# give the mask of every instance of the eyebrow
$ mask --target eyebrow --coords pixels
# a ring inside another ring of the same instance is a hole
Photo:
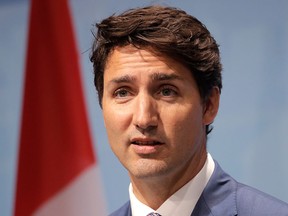
[[[159,72],[155,73],[151,75],[151,79],[154,81],[161,81],[176,80],[182,80],[182,78],[178,75],[174,73],[170,74],[163,73]]]
[[[115,78],[110,81],[112,83],[117,83],[115,84],[120,83],[128,83],[133,82],[137,79],[134,77],[129,75],[125,75],[123,76],[122,76]]]
[[[150,77],[152,81],[160,81],[177,80],[181,80],[184,79],[179,76],[179,75],[172,73],[173,74],[169,74],[158,72],[151,74]],[[111,80],[109,83],[119,84],[122,83],[132,83],[136,81],[136,77],[129,75],[125,75],[123,76],[117,77]]]

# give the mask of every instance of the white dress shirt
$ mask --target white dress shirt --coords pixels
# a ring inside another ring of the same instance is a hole
[[[144,204],[139,201],[136,197],[133,192],[133,187],[130,182],[129,188],[129,192],[132,214],[132,216],[145,216],[152,212],[156,212],[163,216],[173,216],[177,215],[186,216],[190,216],[195,207],[196,204],[208,182],[214,170],[215,165],[213,160],[210,154],[208,153],[206,162],[203,167],[197,175],[191,180],[186,184],[167,199],[156,211]]]

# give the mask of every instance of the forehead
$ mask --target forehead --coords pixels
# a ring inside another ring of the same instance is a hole
[[[148,72],[152,70],[155,72],[164,72],[168,73],[171,72],[184,71],[189,71],[183,64],[163,54],[157,53],[151,49],[147,48],[148,49],[139,49],[131,45],[121,47],[117,47],[112,50],[107,59],[106,66],[104,70],[104,77],[108,72],[109,74],[119,72],[128,72],[132,73],[138,71],[143,71]]]
[[[156,63],[160,61],[164,61],[165,57],[161,57],[160,55],[156,55],[149,50],[145,49],[138,49],[131,45],[127,45],[129,46],[119,47],[115,47],[111,52],[108,57],[105,70],[109,70],[112,67],[140,67],[147,64]]]

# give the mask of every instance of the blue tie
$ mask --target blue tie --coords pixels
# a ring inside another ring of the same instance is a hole
[[[148,216],[162,216],[160,214],[153,212],[152,212],[147,215]]]

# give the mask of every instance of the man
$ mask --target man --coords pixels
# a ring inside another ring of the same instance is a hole
[[[116,216],[127,215],[139,216],[154,215],[167,216],[171,215],[188,216],[216,215],[223,216],[233,215],[252,216],[275,215],[279,216],[288,215],[288,205],[263,193],[237,182],[223,171],[206,150],[207,133],[211,132],[211,125],[217,114],[222,83],[221,76],[221,66],[218,45],[203,24],[195,18],[178,9],[158,6],[151,6],[127,11],[120,15],[107,18],[97,25],[98,33],[92,48],[91,60],[94,66],[95,77],[94,81],[99,97],[99,101],[102,108],[110,146],[119,160],[128,171],[131,182],[129,189],[130,201],[112,214]]]

